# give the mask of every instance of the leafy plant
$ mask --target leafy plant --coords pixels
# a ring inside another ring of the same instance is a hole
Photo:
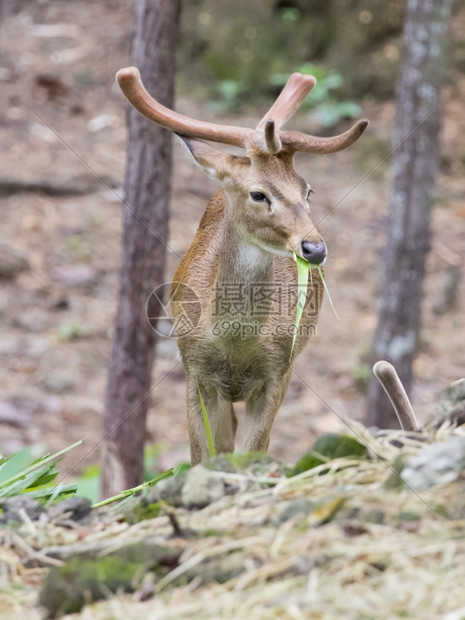
[[[352,375],[354,379],[359,390],[366,391],[369,380],[372,374],[372,369],[370,365],[366,364],[360,364],[355,366],[352,370]]]
[[[232,107],[237,101],[244,91],[245,85],[238,80],[230,79],[226,79],[218,82],[218,89],[223,98],[226,107]]]
[[[77,323],[71,321],[63,323],[59,328],[58,333],[59,340],[68,341],[76,340],[83,337],[86,331],[83,326]]]
[[[318,65],[308,62],[299,65],[296,70],[303,74],[312,75],[316,78],[319,88],[315,88],[311,96],[302,104],[308,108],[314,108],[320,104],[328,101],[333,96],[333,92],[340,88],[343,82],[342,76],[337,72],[328,70],[321,65]],[[271,81],[274,86],[283,87],[286,83],[289,77],[289,73],[277,73],[271,76]]]
[[[76,485],[72,484],[66,485],[56,485],[55,481],[59,473],[56,466],[66,452],[81,444],[81,440],[52,455],[48,454],[35,459],[30,448],[19,451],[6,458],[0,457],[0,498],[6,498],[26,494],[35,499],[49,504],[62,499],[76,492]]]
[[[330,101],[317,107],[315,111],[315,116],[318,123],[325,127],[331,127],[337,124],[342,119],[349,119],[358,117],[361,113],[361,108],[355,102],[347,101]]]
[[[342,434],[326,433],[319,438],[308,452],[302,456],[288,474],[288,478],[338,458],[361,458],[367,453],[367,447],[362,443],[353,437],[348,435]]]
[[[95,463],[86,468],[86,469],[75,482],[76,488],[76,495],[80,497],[87,497],[93,504],[99,501],[100,480],[100,468],[99,464]]]
[[[302,109],[313,110],[315,119],[318,123],[326,127],[331,127],[335,125],[342,119],[349,119],[354,118],[360,115],[361,111],[360,107],[354,102],[348,101],[339,101],[337,97],[337,91],[343,86],[343,78],[338,72],[329,70],[322,66],[308,62],[299,66],[297,70],[304,74],[313,75],[317,81],[317,87],[312,91],[311,96],[306,99],[302,105]],[[289,77],[289,73],[278,73],[271,76],[272,85],[283,87]]]

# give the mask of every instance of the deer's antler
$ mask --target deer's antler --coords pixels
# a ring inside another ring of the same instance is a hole
[[[411,404],[404,387],[393,365],[385,360],[379,360],[373,367],[373,372],[380,382],[391,402],[395,411],[403,431],[419,431],[420,427],[417,421]]]
[[[366,120],[359,121],[345,133],[329,138],[316,137],[293,131],[281,131],[281,127],[292,117],[316,82],[315,77],[298,73],[292,74],[283,90],[273,105],[254,130],[242,127],[225,125],[199,121],[170,110],[153,99],[143,86],[138,70],[132,66],[119,70],[116,77],[120,87],[131,104],[141,113],[151,120],[164,127],[182,135],[250,149],[258,149],[274,155],[282,151],[292,152],[301,151],[319,154],[332,153],[348,147],[360,137],[368,124]]]
[[[151,97],[144,87],[138,69],[134,67],[127,67],[118,71],[116,75],[117,82],[128,100],[140,113],[161,126],[180,134],[195,138],[204,139],[236,146],[245,147],[252,138],[253,130],[244,128],[199,121],[180,114],[167,108]]]

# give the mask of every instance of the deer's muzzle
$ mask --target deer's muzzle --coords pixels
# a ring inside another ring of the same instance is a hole
[[[321,240],[317,242],[313,242],[306,240],[302,241],[301,244],[302,255],[305,260],[312,264],[318,265],[323,263],[326,259],[327,255],[327,250],[325,242],[321,238]]]

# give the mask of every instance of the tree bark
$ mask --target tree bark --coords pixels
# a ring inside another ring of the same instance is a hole
[[[105,401],[104,428],[105,441],[103,446],[101,466],[101,494],[103,498],[141,483],[143,476],[143,452],[147,412],[156,339],[156,334],[148,324],[145,315],[145,304],[152,290],[163,282],[168,232],[171,165],[171,134],[143,117],[130,106],[127,113],[128,140],[125,182],[125,201],[128,205],[123,205],[123,242],[120,287]],[[179,27],[180,0],[139,0],[132,63],[138,67],[147,90],[165,106],[174,107],[175,47]]]
[[[374,341],[374,361],[384,359],[394,365],[407,392],[411,391],[413,374],[412,367],[416,352],[419,333],[422,292],[425,269],[425,261],[430,245],[430,224],[439,151],[440,105],[440,90],[444,72],[444,42],[452,0],[408,0],[404,32],[404,59],[396,91],[396,123],[392,145],[394,149],[392,159],[394,178],[390,202],[390,215],[387,244],[385,249],[378,323]],[[367,423],[383,428],[397,427],[397,418],[383,389],[374,376],[369,386]]]

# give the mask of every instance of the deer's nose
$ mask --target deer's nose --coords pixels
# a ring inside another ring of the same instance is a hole
[[[317,265],[321,264],[325,261],[327,254],[326,243],[322,240],[315,243],[307,240],[303,240],[301,244],[303,258],[304,258],[310,263]]]

